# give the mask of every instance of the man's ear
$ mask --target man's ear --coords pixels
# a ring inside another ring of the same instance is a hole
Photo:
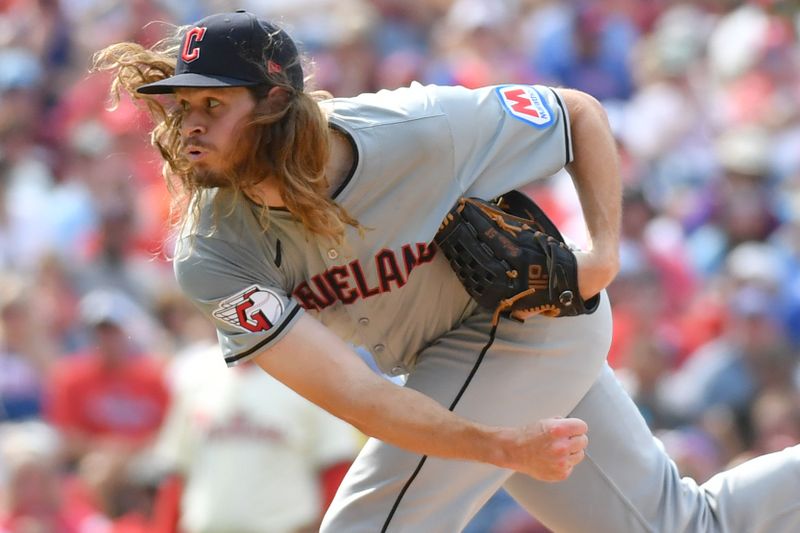
[[[266,101],[267,113],[273,113],[283,111],[288,106],[290,99],[290,95],[288,91],[281,87],[276,86],[271,88],[267,94]]]

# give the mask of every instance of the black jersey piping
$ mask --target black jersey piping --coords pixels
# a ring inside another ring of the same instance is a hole
[[[495,340],[497,324],[493,325],[489,335],[489,340],[481,351],[473,366],[448,410],[452,412],[468,387],[482,362],[484,357]],[[422,456],[415,469],[404,485],[397,497],[384,522],[381,533],[386,533],[390,523],[398,508],[404,496],[419,473],[426,462],[428,455]]]
[[[300,311],[301,307],[297,306],[291,311],[283,322],[276,328],[274,332],[258,343],[249,349],[245,351],[231,356],[225,357],[225,361],[227,364],[234,363],[252,354],[273,340],[281,333],[297,313]]]
[[[329,127],[336,130],[344,135],[352,149],[353,157],[353,163],[342,183],[337,188],[332,195],[332,199],[336,199],[337,197],[349,183],[352,178],[355,174],[359,163],[359,152],[356,144],[350,133],[340,126],[334,123],[329,123]],[[289,212],[288,208],[284,206],[272,206],[268,209],[285,212]]]
[[[274,261],[274,265],[275,263],[276,267],[280,268],[282,261],[282,248],[281,241],[280,239],[276,239],[276,251]]]
[[[551,89],[554,94],[558,105],[561,111],[562,117],[564,117],[565,122],[564,126],[565,146],[566,156],[565,165],[571,162],[573,156],[571,135],[569,121],[569,116],[559,94],[553,89]]]
[[[351,147],[353,156],[353,163],[346,177],[332,195],[332,199],[337,199],[338,195],[345,189],[356,172],[359,162],[359,153],[358,148],[353,138],[350,133],[340,126],[331,122],[329,126],[344,135]]]

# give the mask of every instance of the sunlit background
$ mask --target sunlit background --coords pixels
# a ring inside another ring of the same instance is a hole
[[[161,178],[157,154],[149,147],[147,117],[126,99],[115,113],[106,111],[108,78],[88,73],[91,53],[118,40],[153,44],[173,24],[187,24],[213,12],[242,7],[283,24],[313,62],[312,85],[342,97],[417,82],[475,87],[510,82],[551,84],[582,89],[604,102],[619,146],[625,190],[621,272],[611,288],[616,331],[609,360],[683,473],[701,481],[743,459],[800,442],[800,146],[799,3],[791,1],[705,1],[631,0],[568,2],[525,0],[128,0],[0,0],[0,533],[154,532],[219,530],[272,533],[314,531],[320,515],[362,438],[250,370],[225,370],[215,346],[214,328],[181,297],[164,256],[169,198]],[[582,222],[569,176],[558,175],[527,189],[574,240],[583,240]],[[470,533],[546,532],[500,492],[470,524]]]

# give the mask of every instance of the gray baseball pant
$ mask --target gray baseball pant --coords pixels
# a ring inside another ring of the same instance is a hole
[[[758,458],[716,476],[700,487],[691,479],[681,479],[676,469],[605,362],[611,338],[611,313],[605,293],[600,308],[591,315],[558,319],[535,317],[522,324],[502,319],[495,340],[453,410],[466,418],[493,425],[518,425],[553,416],[576,416],[589,424],[587,457],[564,483],[547,483],[487,464],[422,457],[373,439],[368,441],[345,478],[322,524],[322,533],[374,533],[378,532],[453,533],[460,531],[494,492],[502,486],[525,508],[556,533],[787,533],[800,531],[800,446]],[[407,385],[449,406],[464,385],[490,332],[490,316],[477,310],[461,324],[421,352]]]

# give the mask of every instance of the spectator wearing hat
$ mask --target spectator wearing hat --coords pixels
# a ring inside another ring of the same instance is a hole
[[[88,503],[108,514],[112,503],[106,498],[114,494],[115,487],[125,482],[126,466],[149,444],[161,425],[170,399],[161,364],[153,357],[144,352],[130,339],[131,332],[145,330],[137,325],[142,321],[141,312],[135,304],[121,293],[98,291],[85,295],[80,304],[80,319],[88,329],[90,345],[83,353],[65,357],[54,365],[45,389],[45,415],[61,432],[65,440],[65,459],[79,474],[80,486]]]

